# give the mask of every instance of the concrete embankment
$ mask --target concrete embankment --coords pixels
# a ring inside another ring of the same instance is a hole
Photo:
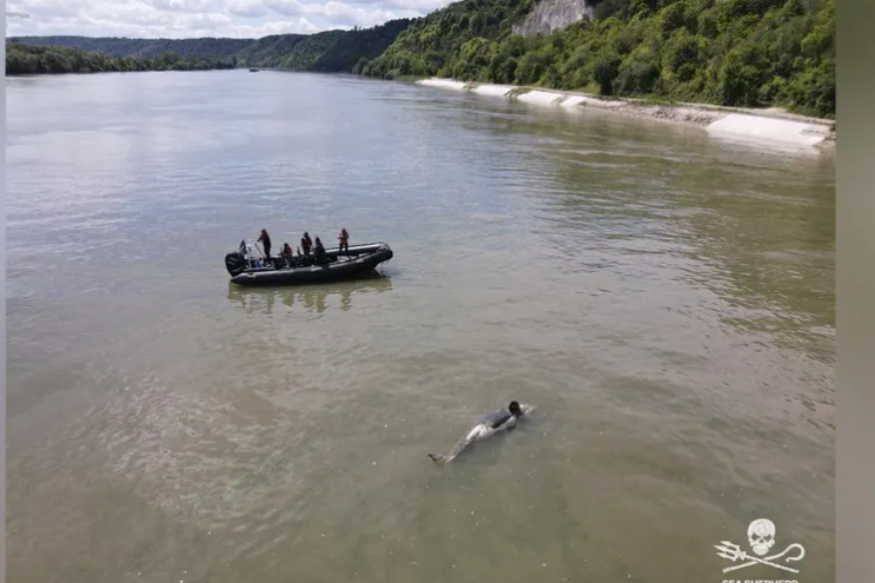
[[[704,128],[711,134],[807,146],[826,145],[836,142],[834,121],[794,115],[780,109],[758,110],[686,103],[674,105],[659,105],[641,100],[607,100],[579,93],[542,89],[531,89],[505,85],[470,83],[446,79],[433,78],[416,81],[421,85],[474,93],[480,95],[510,99],[537,106],[568,108],[589,107],[614,111],[621,114],[696,125]]]

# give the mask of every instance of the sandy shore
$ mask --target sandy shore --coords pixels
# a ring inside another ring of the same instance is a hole
[[[759,109],[740,108],[691,103],[680,103],[672,105],[656,104],[650,101],[631,99],[605,99],[582,93],[546,89],[487,84],[433,78],[420,80],[417,84],[506,98],[536,105],[560,107],[590,107],[608,110],[625,115],[699,126],[715,132],[727,133],[762,139],[810,145],[830,145],[836,142],[835,121],[796,115],[779,108]]]

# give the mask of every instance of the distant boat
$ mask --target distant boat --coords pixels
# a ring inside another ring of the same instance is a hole
[[[259,69],[257,68],[250,68],[249,71],[252,72],[259,72]]]
[[[245,242],[241,242],[239,251],[226,254],[225,264],[232,283],[243,286],[284,286],[331,282],[353,279],[370,273],[381,263],[391,260],[394,254],[389,245],[381,242],[350,246],[343,255],[338,248],[326,249],[325,263],[317,266],[313,255],[296,258],[294,266],[288,265],[282,255],[276,257],[267,265],[262,265],[251,249],[247,249]]]

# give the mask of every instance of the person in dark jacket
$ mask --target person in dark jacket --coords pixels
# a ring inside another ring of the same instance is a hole
[[[308,232],[305,232],[301,240],[301,247],[303,251],[304,255],[310,255],[310,252],[313,245],[313,241],[312,241]]]
[[[265,256],[268,261],[271,259],[270,250],[271,252],[271,240],[269,235],[266,230],[267,229],[262,229],[261,233],[257,241],[263,244]]]
[[[326,263],[326,252],[324,247],[318,235],[315,240],[314,250],[314,254],[317,264],[321,265]]]

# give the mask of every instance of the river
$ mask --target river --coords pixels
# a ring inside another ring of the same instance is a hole
[[[829,150],[789,150],[717,140],[703,130],[595,111],[563,112],[420,86],[347,77],[270,72],[220,71],[49,76],[7,79],[8,576],[11,583],[468,582],[662,582],[779,579],[824,583],[834,580],[835,157]],[[377,277],[348,284],[268,291],[231,288],[222,257],[265,227],[275,244],[296,243],[305,229],[334,246],[338,229],[348,228],[352,244],[385,240],[396,254]],[[749,553],[748,524],[767,517],[777,526],[773,555],[795,542],[805,547],[798,575],[763,564],[729,572],[713,546],[728,540]],[[447,451],[479,416],[514,399],[538,406],[517,430],[481,443],[444,468],[425,455]]]

